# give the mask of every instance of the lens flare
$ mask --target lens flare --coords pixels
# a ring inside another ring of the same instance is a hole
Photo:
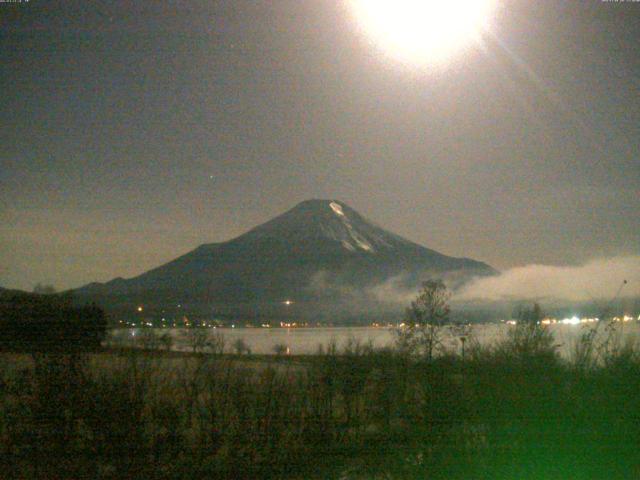
[[[351,0],[352,10],[359,24],[369,37],[391,56],[405,62],[424,64],[441,63],[473,42],[481,39],[482,33],[489,29],[495,5],[495,0]]]

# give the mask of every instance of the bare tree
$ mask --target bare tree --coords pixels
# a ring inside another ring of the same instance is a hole
[[[433,359],[435,353],[442,348],[442,328],[449,319],[450,309],[448,302],[450,294],[442,280],[436,279],[423,282],[422,287],[417,297],[406,310],[404,324],[397,332],[396,346],[407,353],[423,353],[429,360]]]
[[[215,332],[214,334],[209,336],[208,346],[211,352],[216,355],[222,355],[224,352],[226,344],[226,340],[223,334],[219,332]]]
[[[183,336],[187,344],[191,349],[193,353],[198,353],[203,351],[208,344],[209,340],[209,334],[208,330],[204,328],[193,327],[187,329],[183,332]]]

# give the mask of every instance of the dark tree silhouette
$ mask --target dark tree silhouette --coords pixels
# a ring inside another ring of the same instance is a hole
[[[53,285],[37,283],[34,287],[33,292],[39,294],[53,294],[57,292],[53,286]]]
[[[79,306],[73,305],[71,297],[66,295],[45,295],[22,293],[13,293],[0,298],[0,350],[39,353],[73,353],[98,349],[106,333],[106,318],[102,309],[95,305]]]

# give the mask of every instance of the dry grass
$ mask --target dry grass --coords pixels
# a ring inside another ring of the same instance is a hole
[[[74,357],[3,354],[0,359],[0,445],[5,478],[401,478],[457,479],[482,478],[568,478],[566,472],[579,472],[575,478],[635,479],[640,460],[636,445],[640,444],[640,398],[640,358],[636,348],[610,349],[605,359],[588,369],[563,360],[553,352],[552,342],[538,332],[525,331],[492,347],[470,347],[466,361],[449,354],[430,361],[351,342],[342,352],[330,347],[321,355],[304,357],[240,355],[212,355],[177,352],[112,349]]]

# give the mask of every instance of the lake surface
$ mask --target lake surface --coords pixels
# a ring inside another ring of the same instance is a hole
[[[351,339],[363,344],[370,343],[375,347],[393,346],[395,338],[394,329],[390,327],[328,327],[322,328],[228,328],[207,329],[211,335],[223,335],[225,342],[225,351],[232,352],[236,341],[242,339],[254,354],[274,354],[276,345],[285,345],[291,354],[316,354],[320,345],[326,348],[331,342],[335,342],[340,350]],[[560,352],[565,358],[571,355],[580,336],[589,328],[593,328],[594,324],[578,325],[566,325],[556,324],[548,327],[553,333]],[[505,324],[484,324],[470,327],[470,338],[476,339],[480,344],[489,345],[503,338],[509,328],[516,328]],[[143,329],[133,328],[112,330],[108,342],[112,344],[133,344],[140,338]],[[616,324],[617,337],[623,342],[640,340],[640,322],[634,321]],[[159,335],[168,331],[173,338],[173,350],[189,350],[189,345],[185,329],[154,329]],[[450,350],[460,351],[461,343],[458,334],[446,327],[443,332],[443,344]],[[598,327],[598,335],[601,339],[605,334],[605,325],[601,323]]]

